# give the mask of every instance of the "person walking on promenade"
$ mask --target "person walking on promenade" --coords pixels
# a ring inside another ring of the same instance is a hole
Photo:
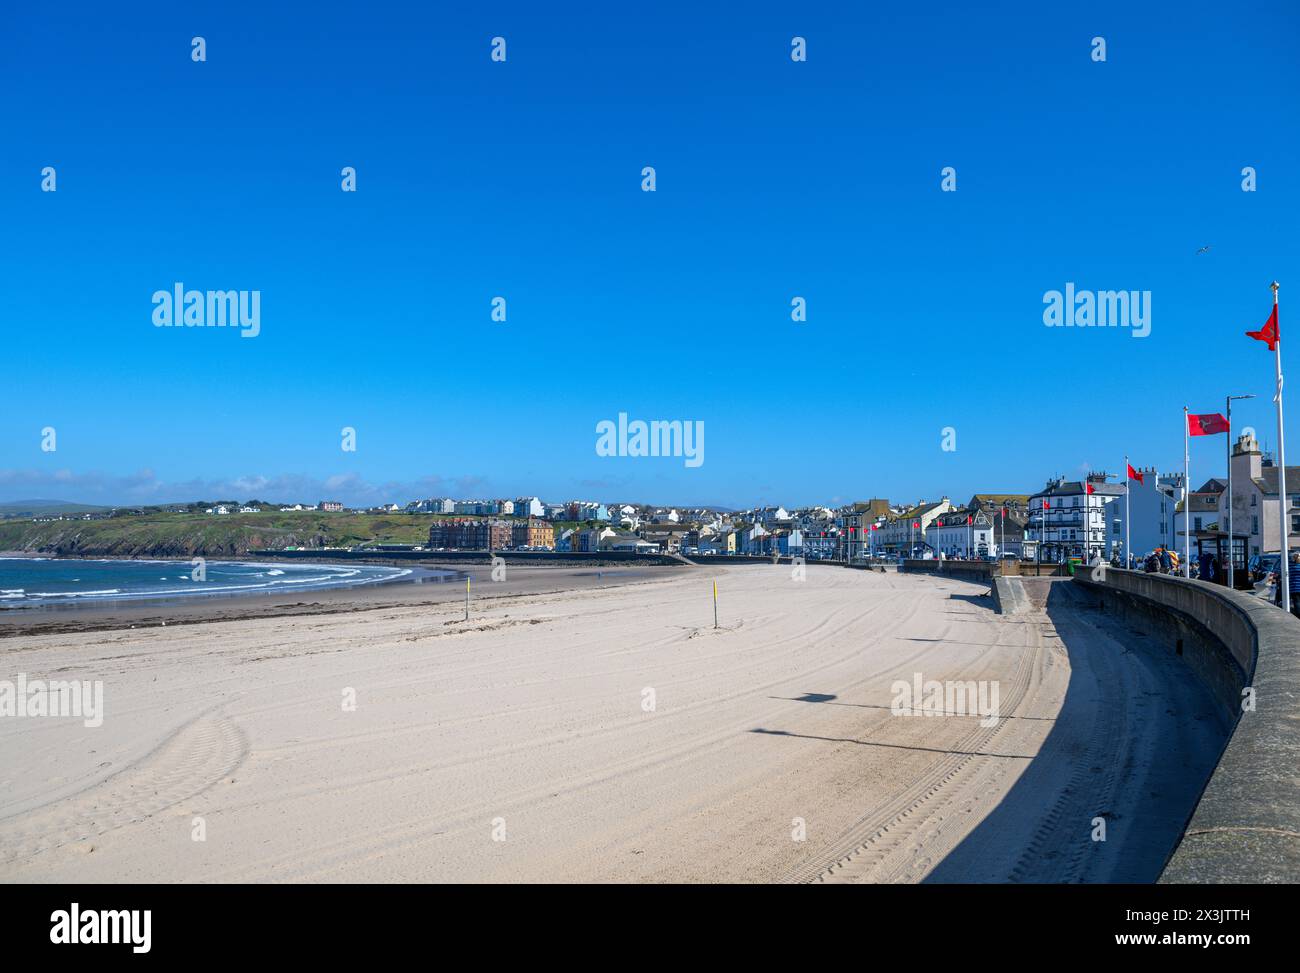
[[[1297,604],[1297,600],[1300,595],[1300,581],[1297,577],[1300,573],[1300,552],[1292,552],[1289,556],[1290,571],[1288,579],[1291,596],[1291,613],[1300,618],[1300,604]],[[1282,602],[1280,579],[1275,584],[1274,599],[1275,605],[1280,607]]]

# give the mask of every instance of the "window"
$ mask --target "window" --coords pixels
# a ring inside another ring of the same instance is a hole
[[[1295,515],[1293,514],[1291,518],[1291,524],[1290,533],[1300,533],[1300,515]]]
[[[1202,531],[1202,518],[1198,516],[1194,518],[1194,530],[1198,531]]]
[[[1259,530],[1258,525],[1258,516],[1252,516],[1252,523],[1251,534],[1258,534]]]
[[[1251,506],[1253,507],[1257,505],[1257,497],[1255,494],[1251,494]]]

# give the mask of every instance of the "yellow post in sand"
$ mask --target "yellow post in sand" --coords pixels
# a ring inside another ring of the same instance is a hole
[[[715,620],[714,629],[718,628],[718,616],[717,593],[717,584],[715,579],[713,582],[713,592],[714,612]]]

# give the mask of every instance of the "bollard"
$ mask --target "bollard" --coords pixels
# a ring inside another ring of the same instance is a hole
[[[718,629],[718,615],[717,592],[717,584],[715,579],[713,582],[713,596],[714,618],[714,628]]]

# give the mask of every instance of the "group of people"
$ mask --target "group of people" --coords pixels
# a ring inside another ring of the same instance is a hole
[[[1178,554],[1163,546],[1160,546],[1146,556],[1143,562],[1143,569],[1145,573],[1154,573],[1173,574],[1178,572],[1180,563]]]
[[[1207,552],[1201,552],[1198,561],[1198,577],[1202,580],[1225,585],[1228,583],[1228,562],[1226,556],[1217,558],[1214,554]]]
[[[1224,585],[1229,583],[1227,556],[1217,557],[1211,552],[1202,552],[1192,564],[1192,576],[1203,581]],[[1180,562],[1177,552],[1162,546],[1146,555],[1141,561],[1141,568],[1146,573],[1179,574]],[[1288,585],[1290,592],[1291,613],[1300,618],[1300,551],[1292,551],[1288,558]],[[1276,574],[1270,573],[1264,581],[1273,583],[1273,602],[1280,607],[1282,603],[1282,587]],[[1121,566],[1121,560],[1117,554],[1112,560],[1112,564],[1117,567]],[[1138,558],[1132,557],[1130,567],[1136,569]],[[1238,568],[1238,574],[1246,569]],[[1092,563],[1096,563],[1095,556]]]

